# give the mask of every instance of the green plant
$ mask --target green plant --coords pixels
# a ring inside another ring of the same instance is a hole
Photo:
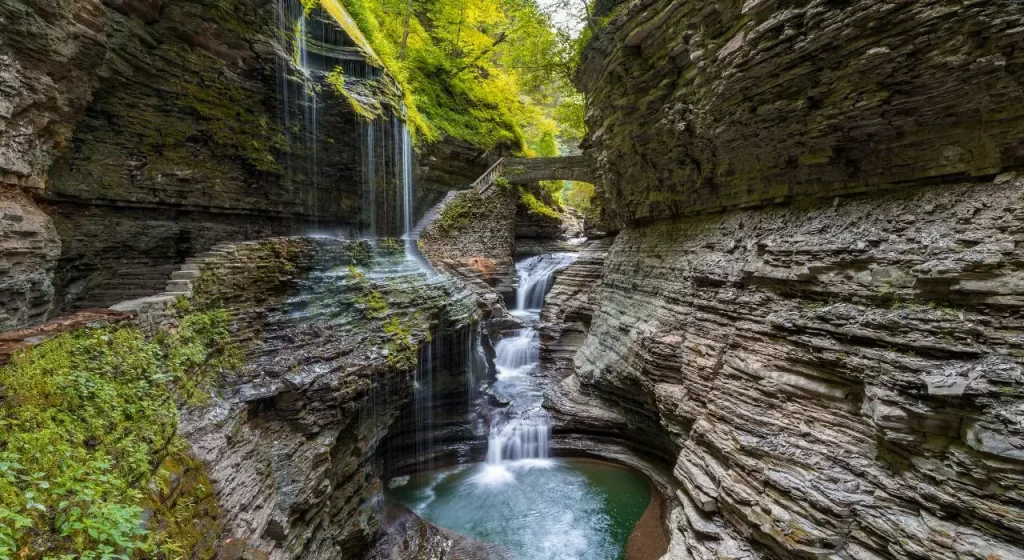
[[[520,194],[520,201],[527,209],[531,214],[542,215],[551,218],[560,219],[560,214],[555,210],[538,199],[531,193],[521,187],[519,190]]]
[[[434,227],[441,235],[447,235],[460,230],[468,226],[472,223],[472,207],[469,199],[476,193],[467,193],[461,194],[449,202],[444,208],[434,223]]]
[[[226,334],[230,317],[223,311],[185,314],[177,327],[148,341],[137,328],[116,325],[70,331],[16,355],[0,372],[4,398],[0,403],[0,520],[0,557],[29,557],[126,558],[144,553],[154,555],[165,546],[152,542],[141,504],[150,482],[162,476],[164,459],[187,446],[176,433],[179,403],[195,402],[201,392],[208,391],[215,376],[224,368],[237,367],[241,354]]]

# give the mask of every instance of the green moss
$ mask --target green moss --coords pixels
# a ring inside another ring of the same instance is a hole
[[[476,193],[468,193],[452,199],[444,208],[434,223],[434,227],[441,235],[447,235],[461,230],[469,226],[472,222],[472,216],[471,197]]]
[[[148,341],[136,327],[106,326],[68,332],[19,354],[0,373],[3,398],[0,411],[0,557],[57,557],[66,553],[83,559],[140,556],[163,558],[172,557],[175,543],[167,537],[156,538],[143,512],[144,491],[169,475],[164,470],[168,456],[184,453],[187,446],[176,433],[179,406],[202,399],[199,394],[209,390],[220,371],[238,366],[240,354],[228,335],[229,316],[224,310],[184,315],[176,327]]]
[[[369,242],[361,240],[352,244],[348,252],[351,262],[358,266],[371,266],[375,259],[372,247]]]
[[[409,370],[417,366],[418,356],[418,346],[414,339],[414,332],[412,324],[403,323],[398,317],[391,317],[384,324],[384,331],[390,339],[387,344],[389,364],[399,369]]]
[[[531,193],[521,187],[519,188],[520,197],[520,201],[527,209],[532,214],[541,215],[556,219],[560,219],[560,215],[557,210],[549,206],[537,198]]]
[[[200,560],[208,560],[216,557],[216,545],[222,527],[215,493],[202,463],[191,456],[185,442],[179,438],[175,447],[162,462],[150,486],[152,490],[143,501],[144,509],[153,513],[148,523],[150,530],[148,538],[152,548],[158,551],[158,555],[167,558],[188,558]]]
[[[417,333],[430,340],[429,323],[419,311],[403,315],[396,314],[391,309],[385,295],[375,288],[367,276],[351,264],[348,271],[355,281],[359,291],[354,301],[360,305],[366,318],[372,321],[383,320],[382,329],[387,338],[385,346],[388,352],[388,363],[394,367],[403,370],[413,369],[418,361],[418,345],[416,341]]]
[[[377,244],[380,252],[387,256],[405,256],[405,245],[401,240],[394,238],[385,238],[379,240]]]
[[[356,115],[367,121],[371,121],[382,115],[382,110],[379,104],[373,104],[365,103],[350,92],[345,86],[345,81],[342,67],[338,66],[325,77],[327,82],[337,94],[342,96]]]
[[[180,103],[194,110],[201,117],[198,121],[200,129],[216,144],[233,152],[247,161],[260,171],[278,172],[282,169],[274,154],[288,151],[290,146],[285,135],[275,120],[264,115],[256,95],[245,91],[232,79],[226,78],[215,83],[179,83],[181,95]]]

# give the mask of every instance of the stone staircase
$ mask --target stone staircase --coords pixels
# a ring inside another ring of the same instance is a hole
[[[409,234],[409,238],[414,241],[418,240],[423,232],[439,217],[449,203],[466,190],[450,190],[442,200],[425,213]],[[493,186],[497,178],[501,176],[504,170],[504,163],[506,158],[501,158],[470,185],[470,189],[475,189],[482,195],[487,194]]]
[[[409,239],[414,241],[418,240],[423,232],[437,219],[444,210],[447,205],[463,191],[455,190],[450,190],[443,199],[425,213],[410,232]]]
[[[236,252],[236,244],[224,243],[215,246],[208,251],[186,259],[184,264],[176,267],[170,274],[170,280],[166,282],[163,292],[153,295],[146,295],[118,303],[109,308],[116,311],[141,313],[151,309],[164,307],[180,296],[189,297],[192,293],[194,281],[200,278],[204,264],[217,257]]]

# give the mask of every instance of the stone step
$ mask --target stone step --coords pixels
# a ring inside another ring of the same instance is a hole
[[[200,278],[201,272],[197,270],[180,270],[171,273],[171,280],[194,280]]]
[[[171,293],[191,293],[192,289],[192,283],[187,280],[173,280],[168,282],[164,291]]]

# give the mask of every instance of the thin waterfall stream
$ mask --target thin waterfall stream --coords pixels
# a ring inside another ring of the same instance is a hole
[[[517,264],[518,285],[515,309],[510,312],[523,323],[521,328],[505,333],[495,347],[495,378],[488,390],[501,404],[490,408],[486,461],[420,472],[414,476],[391,480],[389,495],[433,523],[484,542],[501,546],[506,558],[522,560],[625,560],[628,537],[651,500],[651,487],[643,476],[627,468],[591,460],[551,457],[551,422],[542,406],[544,393],[557,380],[545,375],[540,366],[540,337],[537,329],[545,296],[554,283],[557,273],[571,264],[576,254],[553,253],[528,258]]]

